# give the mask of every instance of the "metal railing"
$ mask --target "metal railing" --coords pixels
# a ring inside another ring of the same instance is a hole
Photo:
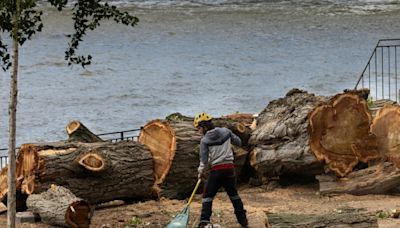
[[[100,138],[106,141],[116,142],[125,140],[130,141],[137,141],[141,128],[137,128],[139,129],[136,129],[121,131],[107,133],[97,134]],[[0,156],[0,168],[4,168],[7,164],[8,156]],[[0,148],[0,153],[6,153],[8,149],[6,148]],[[18,150],[20,148],[16,148],[18,152]]]
[[[398,65],[399,58],[398,54],[400,45],[400,39],[382,39],[378,41],[376,46],[356,84],[355,89],[368,88],[370,91],[370,97],[374,100],[389,99],[397,102],[400,100],[399,95],[400,97],[399,85],[400,81],[398,78]]]

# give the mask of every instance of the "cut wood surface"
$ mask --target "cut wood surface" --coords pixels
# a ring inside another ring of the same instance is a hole
[[[290,173],[312,176],[323,172],[322,164],[318,161],[310,150],[309,143],[308,125],[307,116],[314,107],[328,99],[327,97],[316,96],[301,90],[293,89],[287,93],[285,97],[271,101],[265,109],[258,115],[256,128],[252,133],[248,143],[255,148],[250,153],[250,164],[257,170],[260,175],[267,176],[273,176]]]
[[[379,164],[360,170],[354,171],[344,178],[338,178],[334,176],[324,175],[318,175],[316,178],[318,179],[320,186],[320,193],[325,195],[342,194],[346,193],[355,195],[378,194],[384,194],[389,192],[397,188],[400,184],[400,170],[391,163],[387,162]]]
[[[290,227],[303,228],[317,227],[326,228],[342,227],[351,228],[378,228],[378,223],[377,218],[374,213],[367,213],[362,211],[362,210],[350,208],[342,208],[344,209],[339,209],[332,213],[326,214],[309,215],[305,214],[297,214],[283,213],[267,214],[268,219],[268,223],[267,228],[286,228]]]
[[[40,193],[47,190],[51,184],[55,184],[66,187],[73,192],[76,196],[89,201],[92,205],[117,199],[145,199],[151,197],[151,187],[153,184],[153,160],[150,152],[147,147],[133,142],[122,141],[115,143],[108,142],[90,143],[78,143],[62,142],[42,144],[26,144],[22,145],[17,158],[17,191],[28,195],[36,193]],[[5,198],[7,191],[7,184],[3,181],[7,179],[3,177],[7,172],[3,170],[0,179],[0,197]]]
[[[344,176],[351,172],[356,165],[361,161],[367,163],[369,160],[381,157],[377,150],[377,144],[376,137],[369,132],[372,119],[366,101],[355,94],[349,93],[343,94],[339,94],[334,97],[328,102],[317,107],[311,112],[309,117],[310,131],[310,146],[312,151],[319,161],[326,163],[330,170],[334,171],[339,176]]]
[[[396,105],[387,105],[380,109],[377,113],[372,123],[371,127],[371,131],[376,137],[379,151],[382,157],[386,157],[398,167],[400,167],[400,106]]]
[[[79,228],[89,227],[90,221],[93,213],[92,208],[88,202],[82,199],[75,196],[72,192],[65,188],[61,186],[52,185],[48,190],[39,194],[33,194],[28,197],[27,202],[28,209],[34,213],[39,215],[42,221],[47,224],[66,227]]]
[[[176,198],[182,199],[187,197],[191,192],[197,181],[197,168],[199,164],[199,144],[201,136],[193,126],[192,121],[175,121],[153,120],[146,124],[141,130],[138,141],[148,147],[151,151],[154,162],[154,174],[155,180],[153,190],[159,197]]]
[[[75,142],[84,142],[88,143],[99,142],[103,141],[102,139],[93,133],[85,126],[79,121],[73,120],[75,121],[71,121],[66,127],[66,130],[69,137],[68,141]]]
[[[154,120],[147,123],[142,129],[138,141],[148,147],[152,154],[154,162],[154,170],[155,182],[153,188],[154,192],[160,197],[175,198],[182,199],[188,197],[192,191],[197,181],[197,169],[199,165],[199,147],[201,136],[194,127],[192,121],[182,120],[175,121],[167,120]],[[247,151],[241,148],[234,147],[236,171],[240,174],[241,167],[245,164],[247,157]]]

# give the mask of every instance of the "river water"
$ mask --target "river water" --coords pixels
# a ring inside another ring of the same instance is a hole
[[[100,133],[132,129],[144,125],[147,121],[177,112],[192,116],[203,110],[215,116],[238,112],[259,113],[271,100],[284,96],[289,89],[297,87],[320,95],[332,95],[348,88],[353,88],[378,39],[389,38],[399,38],[400,24],[400,3],[396,1],[361,0],[335,0],[317,1],[313,0],[261,1],[242,0],[232,1],[176,1],[115,1],[111,2],[138,16],[140,20],[139,26],[131,28],[105,21],[99,29],[88,34],[80,49],[80,53],[91,53],[94,58],[92,64],[84,69],[78,66],[68,67],[64,59],[64,52],[67,46],[66,34],[72,31],[69,9],[60,13],[43,5],[45,30],[21,48],[19,84],[19,99],[17,115],[17,144],[32,142],[47,142],[66,139],[65,126],[70,120],[79,120],[95,133]],[[9,83],[9,73],[0,72],[0,149],[7,146]]]

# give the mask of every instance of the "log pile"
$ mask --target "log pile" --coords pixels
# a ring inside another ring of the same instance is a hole
[[[400,143],[400,107],[395,105],[387,105],[372,116],[366,101],[366,91],[348,91],[332,97],[319,96],[294,88],[282,98],[270,102],[255,120],[253,114],[235,114],[214,118],[213,122],[216,127],[227,127],[240,137],[244,145],[240,147],[233,147],[237,175],[252,175],[266,177],[317,177],[320,183],[320,193],[325,194],[337,194],[344,193],[357,194],[388,193],[400,184],[400,151],[397,147]],[[142,200],[161,197],[183,199],[189,196],[196,182],[199,162],[199,144],[202,137],[193,126],[193,118],[175,112],[164,119],[151,120],[142,128],[137,142],[128,141],[116,142],[104,141],[93,133],[79,121],[72,121],[67,126],[68,140],[51,143],[32,143],[22,145],[17,158],[17,192],[20,197],[18,201],[24,205],[27,197],[36,202],[43,201],[45,194],[50,194],[52,185],[62,186],[78,198],[93,205],[118,199],[127,200]],[[3,202],[7,196],[7,167],[0,172],[0,198]],[[34,198],[43,193],[39,201]],[[74,202],[64,201],[69,204]],[[86,213],[87,209],[81,209]]]

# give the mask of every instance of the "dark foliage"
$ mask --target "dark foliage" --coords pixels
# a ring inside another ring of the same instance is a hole
[[[132,26],[136,25],[139,21],[137,17],[133,16],[126,12],[121,12],[115,6],[111,6],[107,3],[102,3],[101,0],[78,0],[74,5],[73,9],[74,33],[69,35],[70,41],[67,49],[65,53],[65,58],[68,62],[68,65],[75,64],[79,64],[83,67],[91,63],[92,55],[83,56],[77,55],[76,52],[80,43],[88,30],[94,30],[100,25],[100,21],[104,19],[112,19],[117,23],[121,23],[125,25]],[[13,15],[16,11],[15,4],[16,1],[8,0],[4,0],[0,2],[0,31],[4,34],[10,34],[10,38],[17,39],[20,45],[23,45],[26,40],[30,40],[36,32],[41,32],[43,26],[41,18],[43,12],[36,9],[36,0],[21,0],[21,14],[18,21],[13,21]],[[8,48],[0,35],[0,65],[5,72],[11,65],[11,61]],[[49,0],[50,4],[54,6],[60,11],[66,6],[68,0]],[[14,25],[19,27],[16,33],[13,32]]]

